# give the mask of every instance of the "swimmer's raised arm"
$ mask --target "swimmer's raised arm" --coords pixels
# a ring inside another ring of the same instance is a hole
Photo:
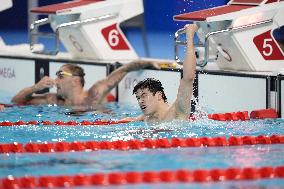
[[[191,107],[191,100],[193,89],[193,84],[196,74],[196,59],[193,41],[194,35],[198,28],[196,24],[190,24],[185,26],[186,34],[187,41],[185,58],[183,66],[183,78],[181,79],[177,97],[175,104],[175,110],[177,114],[180,114],[189,115]]]
[[[99,102],[102,101],[105,96],[116,86],[117,86],[120,81],[124,78],[126,74],[132,71],[137,71],[137,70],[149,67],[153,67],[157,69],[160,69],[159,63],[154,61],[150,61],[139,60],[135,61],[125,64],[121,67],[112,72],[109,76],[93,85],[89,90],[89,94],[94,94],[100,99]],[[97,96],[98,94],[99,96],[99,97]]]
[[[38,96],[38,97],[32,95],[35,93],[44,89],[53,87],[55,84],[55,80],[54,80],[47,76],[44,76],[39,82],[34,85],[30,87],[25,88],[20,91],[13,97],[11,101],[14,103],[22,104],[29,103],[30,103],[32,100],[34,104],[40,104],[46,102],[46,97],[42,96]]]

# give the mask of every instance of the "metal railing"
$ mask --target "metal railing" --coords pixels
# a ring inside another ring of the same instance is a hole
[[[54,33],[49,33],[39,32],[37,31],[38,27],[42,26],[43,25],[51,23],[49,18],[45,18],[40,20],[35,21],[30,27],[30,49],[33,53],[51,55],[56,55],[59,51],[59,47],[60,43],[59,38],[59,30],[62,28],[79,25],[88,23],[93,22],[98,22],[106,20],[111,19],[118,17],[118,14],[117,13],[113,14],[109,14],[101,16],[89,18],[82,20],[75,21],[63,23],[57,26]],[[51,51],[45,51],[47,50],[40,51],[36,51],[35,46],[36,43],[39,36],[49,38],[55,38],[56,43],[55,45],[55,49]]]
[[[209,57],[209,38],[215,35],[222,33],[234,31],[237,31],[251,27],[252,27],[269,23],[274,22],[272,21],[274,20],[270,19],[268,20],[267,20],[259,22],[241,26],[228,28],[229,29],[220,30],[207,33],[205,37],[204,47],[205,49],[204,57],[204,61],[202,63],[198,64],[197,65],[197,66],[204,67],[207,65]],[[179,29],[175,34],[175,60],[178,64],[182,65],[184,63],[180,60],[179,55],[178,45],[185,45],[188,43],[185,41],[180,41],[180,35],[184,33],[185,33],[185,28],[181,28],[183,29]]]

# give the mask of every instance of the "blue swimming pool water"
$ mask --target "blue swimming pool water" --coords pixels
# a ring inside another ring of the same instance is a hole
[[[165,170],[188,169],[204,169],[238,167],[248,167],[277,166],[284,165],[284,146],[280,144],[274,145],[263,145],[220,147],[205,147],[191,148],[153,149],[122,151],[111,151],[105,150],[90,152],[51,153],[37,154],[26,153],[22,154],[0,154],[0,177],[4,177],[8,175],[20,176],[29,175],[39,176],[40,175],[60,175],[65,174],[73,175],[79,173],[89,174],[98,172],[129,171]],[[112,141],[117,140],[121,140],[153,138],[194,137],[210,136],[208,137],[223,136],[228,137],[232,135],[236,136],[251,135],[255,136],[260,135],[284,134],[284,119],[266,120],[257,120],[230,122],[220,122],[206,119],[204,116],[203,118],[193,122],[175,121],[164,123],[154,126],[148,126],[141,122],[104,126],[49,126],[37,125],[4,127],[0,127],[0,143],[20,142],[24,144],[30,142],[36,142],[81,141],[94,140],[98,141],[105,140]],[[126,116],[136,116],[141,113],[138,108],[124,104],[112,103],[105,108],[104,113],[99,113],[98,111],[83,113],[79,115],[70,115],[72,109],[68,107],[48,106],[27,106],[7,108],[4,112],[0,112],[0,121],[15,121],[22,120],[26,121],[35,120],[39,121],[44,120],[54,121],[59,120],[67,121],[74,120],[79,122],[83,120],[111,119],[114,120],[122,118]],[[280,188],[284,186],[283,180],[279,179],[271,179],[273,180],[225,182],[225,184],[217,183],[203,183],[156,185],[138,185],[134,188],[147,188],[151,187],[166,188],[181,188],[185,187],[202,188],[231,188],[237,187],[272,188]]]
[[[98,172],[109,172],[126,171],[124,172],[133,171],[162,170],[191,169],[189,170],[200,169],[226,168],[229,167],[252,167],[275,166],[283,165],[283,159],[284,149],[279,145],[258,145],[257,147],[253,146],[231,147],[190,148],[176,149],[148,149],[141,151],[137,150],[127,151],[114,151],[104,150],[92,152],[49,153],[47,154],[28,154],[30,153],[2,155],[0,166],[1,171],[0,176],[3,177],[8,175],[23,176],[28,173],[33,176],[42,175],[58,175],[59,173],[65,175],[73,175],[79,172],[87,174]]]

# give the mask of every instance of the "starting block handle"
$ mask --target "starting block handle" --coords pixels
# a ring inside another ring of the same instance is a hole
[[[236,27],[231,27],[227,29],[210,32],[206,34],[205,39],[204,45],[205,51],[204,56],[204,60],[202,63],[198,63],[197,66],[204,67],[207,65],[209,58],[209,40],[211,36],[222,33],[236,31],[242,30],[248,28],[254,27],[260,25],[269,24],[267,23],[272,23],[273,21],[274,20],[271,19],[267,20],[250,24]],[[175,34],[175,60],[179,65],[183,65],[183,63],[179,58],[179,53],[178,46],[181,45],[185,45],[188,43],[185,41],[179,41],[180,35],[185,33],[185,29],[183,28],[181,29],[179,29]]]
[[[174,51],[175,49],[175,60],[177,64],[182,65],[183,65],[183,62],[180,60],[179,55],[179,51],[178,47],[181,45],[185,45],[188,43],[185,41],[181,41],[180,39],[180,35],[185,34],[186,31],[185,28],[182,28],[178,30],[175,33],[175,46]]]
[[[267,24],[273,22],[273,20],[271,19],[267,20],[266,20],[259,22],[253,23],[241,26],[235,27],[231,27],[227,29],[223,30],[221,30],[210,32],[205,36],[205,49],[204,60],[202,64],[201,63],[201,67],[203,67],[207,65],[209,57],[209,38],[214,35],[227,32],[230,32],[243,30],[247,28],[255,27],[255,26]],[[220,53],[222,54],[222,50]]]
[[[49,18],[45,18],[36,21],[31,24],[30,29],[30,38],[29,36],[30,42],[30,49],[32,53],[41,54],[51,55],[55,55],[58,53],[59,49],[59,40],[57,35],[53,33],[48,33],[38,32],[38,28],[43,25],[49,24],[50,22]],[[54,51],[37,51],[35,47],[37,40],[39,36],[49,38],[55,38],[56,42],[56,46]]]
[[[174,47],[175,53],[175,60],[177,64],[182,65],[183,65],[183,62],[180,60],[179,55],[179,48],[177,48],[181,45],[186,45],[187,43],[187,41],[182,41],[180,40],[180,36],[186,33],[186,32],[185,28],[183,28],[179,29],[176,33],[175,31],[175,49]],[[194,46],[197,47],[205,47],[200,44],[198,44]],[[203,67],[202,64],[198,64],[197,62],[197,66]]]
[[[30,48],[33,53],[49,55],[56,55],[59,51],[59,29],[72,26],[80,25],[92,22],[98,22],[106,20],[111,19],[118,17],[118,16],[117,12],[116,14],[109,14],[105,15],[86,19],[63,23],[57,26],[55,30],[55,33],[47,33],[37,32],[38,27],[47,24],[51,23],[50,22],[49,18],[45,18],[40,20],[35,21],[30,27]],[[36,51],[34,47],[36,43],[36,40],[38,36],[40,36],[50,38],[55,38],[56,43],[55,48],[55,50],[49,51]]]
[[[59,29],[62,28],[72,26],[84,24],[92,22],[98,22],[111,19],[118,17],[118,14],[109,14],[101,16],[90,18],[89,18],[82,20],[75,21],[64,23],[61,24],[56,27],[56,33],[59,33]]]

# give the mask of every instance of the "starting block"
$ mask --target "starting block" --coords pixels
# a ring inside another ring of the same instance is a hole
[[[0,7],[0,11],[1,11],[11,8],[13,4],[12,1],[13,0],[2,0],[1,3]]]
[[[144,13],[143,0],[76,0],[72,1],[34,8],[30,12],[49,15],[48,17],[34,22],[30,28],[30,44],[31,50],[35,53],[55,55],[59,52],[59,40],[60,40],[73,58],[82,59],[109,60],[118,60],[137,59],[138,57],[134,50],[119,27],[120,23],[131,18]],[[34,46],[38,37],[48,37],[55,38],[56,46],[54,50],[50,51],[35,51]],[[50,24],[51,27],[55,33],[48,34],[39,32],[36,29],[45,24]]]
[[[197,52],[202,55],[205,55],[198,58],[198,65],[204,67],[210,61],[209,57],[212,57],[221,70],[255,71],[279,71],[284,69],[284,46],[283,41],[275,39],[276,33],[284,30],[284,21],[283,17],[284,7],[284,1],[274,0],[231,0],[227,5],[183,14],[174,16],[174,20],[181,21],[192,21],[200,27],[197,33],[200,40],[204,42],[202,48],[198,47]],[[176,51],[176,61],[181,64],[181,60],[179,59],[178,46],[186,44],[186,42],[179,40],[180,35],[184,33],[184,29],[181,29],[176,32],[176,43],[175,47]]]

